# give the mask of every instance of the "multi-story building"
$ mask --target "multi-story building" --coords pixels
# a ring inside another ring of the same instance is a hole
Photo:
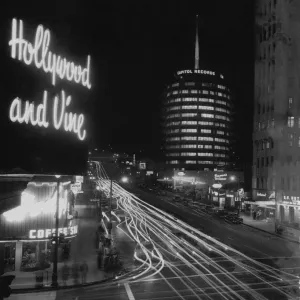
[[[164,138],[166,162],[171,168],[182,168],[194,170],[212,170],[218,166],[229,167],[231,159],[232,117],[232,110],[231,93],[226,84],[224,77],[221,73],[207,69],[203,69],[199,68],[198,34],[196,32],[195,69],[178,71],[175,75],[174,81],[166,88],[164,95],[164,121],[163,125],[164,129]]]
[[[300,209],[300,90],[300,36],[299,32],[300,24],[300,1],[268,0],[258,0],[256,8],[256,51],[255,74],[255,102],[253,144],[253,176],[252,185],[255,198],[267,201],[274,206],[276,226],[281,225],[285,232],[299,239]]]

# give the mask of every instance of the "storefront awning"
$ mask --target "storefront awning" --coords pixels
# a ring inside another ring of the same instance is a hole
[[[245,204],[257,205],[258,206],[265,207],[274,205],[275,207],[275,200],[271,200],[269,201],[244,201]]]

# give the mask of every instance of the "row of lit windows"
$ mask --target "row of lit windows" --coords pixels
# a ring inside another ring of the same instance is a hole
[[[197,161],[193,160],[187,160],[183,163],[188,164],[215,164],[217,163],[223,165],[228,165],[228,162],[220,161],[217,162],[204,160]],[[179,164],[179,161],[177,160],[170,160],[172,161],[167,161],[167,164]]]
[[[263,122],[259,122],[258,121],[256,130],[261,131],[268,128],[274,128],[275,126],[275,121],[273,118],[272,120],[268,120]],[[291,123],[289,123],[288,122],[288,127],[291,127],[293,127],[294,122],[292,120]],[[299,124],[299,129],[300,127],[300,122]],[[289,124],[291,125],[289,126],[289,125]]]
[[[268,139],[270,140],[265,140],[257,141],[255,142],[256,146],[256,149],[257,151],[262,150],[269,149],[274,147],[274,143],[272,139]]]
[[[202,86],[211,87],[215,87],[215,86],[220,89],[225,90],[226,88],[225,86],[221,85],[217,85],[213,83],[202,83]],[[185,82],[185,85],[188,86],[195,86],[195,82]],[[179,83],[176,83],[172,84],[172,87],[175,87],[179,86]]]
[[[201,105],[200,106],[194,105],[184,105],[182,106],[172,106],[167,108],[166,110],[169,111],[185,109],[191,109],[208,110],[215,110],[220,112],[224,112],[225,113],[230,114],[230,111],[226,109],[217,107]]]
[[[230,96],[227,94],[221,92],[217,92],[205,90],[188,90],[184,89],[179,91],[175,90],[167,93],[167,97],[171,95],[186,94],[190,94],[188,93],[195,94],[212,95],[213,95],[230,99]]]
[[[198,152],[200,153],[192,152],[185,152],[181,153],[167,153],[166,156],[197,156],[212,157],[224,157],[222,158],[228,157],[228,155],[221,153],[204,152]]]
[[[289,116],[287,121],[287,125],[290,129],[291,128],[295,127],[295,117],[291,116]],[[297,122],[298,128],[300,128],[300,118],[299,116]]]
[[[181,137],[172,137],[166,138],[167,143],[168,142],[184,140],[193,141],[197,140],[197,137],[185,136]],[[214,141],[215,139],[215,142],[225,143],[229,144],[229,140],[225,139],[216,138],[208,137],[198,137],[198,141]]]
[[[206,98],[188,97],[185,97],[181,98],[174,98],[167,101],[168,104],[182,102],[194,102],[215,103],[227,106],[230,106],[230,104],[231,103],[220,100],[216,100],[211,98]]]
[[[226,128],[226,124],[225,123],[211,122],[202,121],[198,121],[198,125],[206,126],[210,126],[221,127]],[[175,121],[171,122],[167,122],[165,126],[167,127],[174,126],[178,126],[180,125],[180,121]],[[184,125],[197,125],[197,121],[181,121],[181,124]],[[218,133],[221,134],[223,133]]]
[[[213,149],[213,148],[217,150],[229,150],[229,148],[225,146],[213,145],[205,145],[199,144],[201,145],[191,144],[185,144],[181,145],[171,145],[166,147],[166,149],[173,149],[186,148],[193,149],[197,148],[206,149]]]

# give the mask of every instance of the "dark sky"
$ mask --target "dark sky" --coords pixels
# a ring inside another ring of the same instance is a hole
[[[82,59],[89,53],[92,58],[92,91],[81,100],[85,105],[91,126],[90,136],[97,147],[101,148],[111,144],[116,151],[127,151],[132,153],[138,150],[145,150],[145,155],[155,158],[161,158],[161,137],[160,133],[161,95],[166,84],[171,83],[175,70],[192,68],[194,63],[195,17],[199,13],[200,66],[222,71],[229,82],[234,93],[236,110],[236,121],[235,126],[238,136],[238,152],[243,160],[251,160],[251,151],[253,84],[253,0],[167,1],[137,1],[89,1],[61,0],[57,1],[7,1],[1,2],[1,46],[5,45],[10,31],[10,22],[12,17],[22,18],[24,22],[35,28],[40,23],[51,29],[57,44],[52,47],[62,49],[67,56]]]

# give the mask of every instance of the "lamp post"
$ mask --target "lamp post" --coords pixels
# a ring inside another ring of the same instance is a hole
[[[238,217],[240,213],[240,211],[241,201],[239,192],[240,186],[240,181],[239,176],[232,175],[231,177],[230,175],[230,180],[232,181],[236,181],[237,183],[237,188],[238,204]]]
[[[58,282],[57,281],[58,277],[57,273],[58,253],[58,238],[59,218],[59,199],[60,179],[61,175],[55,175],[55,176],[57,179],[57,192],[56,205],[55,224],[55,237],[54,241],[55,241],[54,247],[53,264],[52,280],[52,284],[50,284],[54,287],[58,286]]]

